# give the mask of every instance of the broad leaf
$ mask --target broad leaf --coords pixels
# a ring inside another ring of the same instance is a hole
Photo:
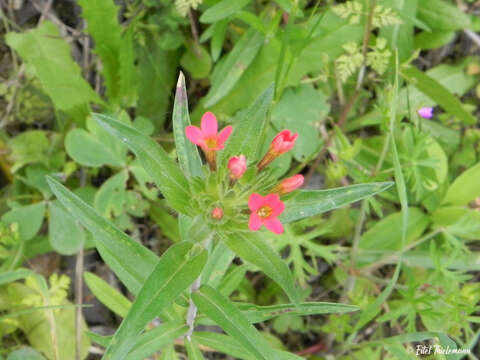
[[[49,21],[44,21],[36,28],[24,33],[7,33],[6,38],[7,44],[18,52],[23,60],[34,69],[46,92],[51,98],[57,109],[67,111],[80,106],[88,104],[90,102],[103,103],[99,97],[86,81],[81,77],[80,68],[72,59],[70,46],[62,37],[56,25]]]
[[[139,335],[147,324],[152,320],[177,298],[180,294],[190,286],[200,274],[207,259],[207,254],[205,250],[199,250],[192,243],[183,242],[171,246],[160,258],[156,266],[145,282],[130,310],[118,329],[105,353],[103,359],[124,359],[136,343]]]
[[[480,196],[480,185],[479,181],[480,175],[480,162],[465,171],[459,176],[455,179],[453,183],[449,186],[447,193],[443,201],[445,204],[458,205],[466,205]]]
[[[53,192],[66,209],[88,230],[92,233],[97,247],[105,261],[119,278],[127,287],[134,294],[138,293],[142,285],[155,266],[158,260],[157,256],[149,250],[132,239],[110,222],[97,213],[92,207],[87,204],[57,181],[50,177],[46,178]],[[108,256],[104,257],[105,252]]]
[[[85,239],[85,232],[76,219],[68,212],[64,208],[58,201],[52,201],[49,205],[50,214],[49,219],[49,240],[51,245],[54,250],[63,255],[70,255],[74,254],[84,247]]]
[[[208,317],[214,321],[231,336],[237,340],[245,349],[259,360],[271,360],[276,358],[274,351],[260,333],[251,325],[246,317],[230,301],[215,290],[207,285],[203,285],[198,291],[192,294],[193,301],[201,312],[205,313]]]
[[[285,212],[280,216],[280,220],[285,223],[309,217],[323,213],[369,197],[386,190],[392,186],[393,182],[385,182],[383,183],[374,183],[360,184],[331,189],[321,190],[299,190],[295,196],[285,202],[286,208]]]
[[[18,225],[18,229],[19,235],[21,240],[25,241],[30,239],[34,237],[40,229],[43,222],[46,207],[44,202],[40,202],[34,204],[23,206],[18,207],[11,210],[7,212],[2,215],[1,220],[6,224],[10,224],[15,223]]]
[[[149,174],[169,203],[176,211],[188,214],[191,212],[191,198],[188,181],[172,159],[168,155],[163,148],[150,138],[144,135],[135,129],[102,114],[93,114],[94,118],[109,132],[123,141],[136,154],[142,165]]]
[[[299,296],[299,291],[295,286],[293,277],[287,265],[263,238],[261,233],[247,232],[238,232],[234,234],[221,234],[222,239],[232,251],[245,261],[249,262],[261,269],[264,273],[278,284],[286,293],[292,302],[297,303],[300,301]]]

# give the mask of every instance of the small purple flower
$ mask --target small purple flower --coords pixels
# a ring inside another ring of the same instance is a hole
[[[433,117],[433,108],[431,107],[423,107],[418,110],[418,113],[422,118],[429,119]]]

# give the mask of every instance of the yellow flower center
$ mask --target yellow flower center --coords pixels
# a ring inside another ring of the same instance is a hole
[[[269,206],[263,206],[257,210],[257,214],[262,218],[268,218],[272,213],[272,208]]]
[[[208,148],[213,149],[211,148],[216,148],[218,146],[217,139],[216,137],[213,137],[205,139],[205,142]]]

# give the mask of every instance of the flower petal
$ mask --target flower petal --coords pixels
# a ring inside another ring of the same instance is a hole
[[[271,218],[264,220],[264,223],[265,227],[271,231],[276,234],[282,234],[284,230],[283,226],[279,219],[275,217],[271,217]]]
[[[252,193],[249,198],[248,203],[248,205],[251,211],[255,212],[256,211],[264,204],[264,199],[261,195],[256,193]]]
[[[285,209],[285,205],[280,199],[279,195],[277,194],[268,194],[264,199],[264,203],[272,208],[272,212],[271,217],[275,217],[281,214]]]
[[[201,128],[203,133],[205,137],[212,137],[217,135],[218,128],[218,124],[215,115],[211,112],[207,112],[202,116],[201,123]]]
[[[221,131],[218,135],[218,142],[220,146],[224,146],[223,145],[229,137],[231,134],[233,130],[233,127],[231,126],[226,126],[225,128],[221,130]]]
[[[259,230],[262,224],[262,221],[260,217],[254,212],[252,212],[250,216],[249,223],[249,229],[253,231],[255,231]]]
[[[186,137],[193,143],[200,146],[204,145],[204,137],[202,131],[196,126],[190,125],[185,128]]]

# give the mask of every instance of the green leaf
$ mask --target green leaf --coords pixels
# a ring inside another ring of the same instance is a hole
[[[385,182],[381,183],[370,183],[353,185],[344,187],[324,190],[300,190],[290,199],[285,202],[286,208],[285,212],[280,216],[280,220],[285,223],[317,215],[369,197],[386,190],[392,186],[393,182]]]
[[[232,156],[237,156],[241,154],[245,155],[247,161],[256,161],[259,157],[264,135],[266,131],[267,119],[267,114],[273,99],[274,86],[272,85],[267,88],[257,100],[245,110],[240,112],[236,120],[233,135],[227,144],[225,149],[220,154],[220,162],[226,165],[226,161]]]
[[[249,29],[235,45],[232,51],[226,57],[223,63],[217,66],[211,78],[212,85],[204,101],[204,106],[209,107],[217,103],[229,93],[252,62],[263,44],[264,38],[263,34],[257,32],[253,29]]]
[[[110,148],[104,145],[105,143],[93,136],[83,129],[72,129],[67,135],[65,141],[65,147],[68,155],[81,165],[95,167],[99,167],[104,165],[121,166],[124,164],[124,159],[120,157]]]
[[[261,233],[247,232],[238,232],[234,234],[221,234],[222,239],[232,251],[234,251],[240,258],[253,264],[259,268],[269,277],[277,283],[286,293],[293,303],[297,303],[300,301],[299,296],[299,290],[296,288],[293,277],[285,261],[281,259],[278,255],[263,238]]]
[[[277,130],[288,129],[299,134],[299,139],[292,151],[296,160],[303,161],[317,150],[320,142],[320,138],[317,124],[326,118],[330,110],[330,106],[327,102],[327,98],[321,91],[317,90],[310,84],[302,84],[295,88],[287,88],[284,92],[280,100],[274,107],[272,113],[272,121]]]
[[[449,31],[451,30],[444,31],[440,31],[436,31],[430,32],[425,31],[420,33],[415,36],[415,47],[425,50],[435,49],[446,45],[454,40],[456,34],[455,31]]]
[[[113,288],[105,281],[101,278],[94,274],[89,272],[84,272],[84,279],[86,283],[93,295],[103,304],[109,309],[118,315],[122,317],[126,316],[131,306],[131,302],[123,295]]]
[[[18,52],[23,60],[29,65],[33,67],[35,74],[39,79],[46,92],[52,100],[57,109],[67,111],[86,104],[90,102],[102,103],[102,101],[91,87],[81,76],[79,66],[72,60],[70,46],[62,37],[56,25],[49,21],[44,21],[36,28],[24,33],[7,33],[6,38],[7,44]]]
[[[126,201],[126,186],[129,176],[128,170],[125,169],[110,177],[108,180],[104,182],[95,195],[94,204],[97,211],[103,216],[107,218],[113,218],[124,213],[124,209]]]
[[[222,242],[218,242],[215,246],[204,269],[202,273],[201,284],[207,284],[214,288],[217,288],[228,269],[235,256],[235,254]]]
[[[345,313],[354,312],[360,310],[358,306],[337,303],[319,302],[303,302],[305,303],[293,304],[286,304],[267,306],[259,306],[254,304],[242,303],[236,303],[237,306],[241,311],[251,324],[263,322],[282,315],[299,315],[303,316],[338,313]]]
[[[39,353],[35,350],[29,347],[23,347],[23,348],[13,351],[12,352],[8,354],[7,360],[45,360],[45,358]]]
[[[465,171],[459,176],[455,180],[449,187],[446,195],[442,203],[448,204],[455,205],[466,205],[480,196],[480,162]]]
[[[94,118],[109,132],[123,141],[137,156],[145,170],[148,172],[170,205],[179,212],[189,214],[191,211],[191,196],[188,181],[172,159],[168,155],[163,148],[150,138],[145,136],[135,129],[117,121],[110,117],[100,114],[93,114]]]
[[[87,26],[86,30],[92,37],[95,43],[94,48],[95,53],[98,54],[102,62],[101,70],[109,99],[114,101],[118,100],[124,91],[128,91],[126,80],[135,71],[134,66],[133,58],[129,51],[128,43],[132,47],[132,40],[130,36],[122,37],[123,27],[118,23],[119,9],[113,0],[94,1],[92,0],[79,0],[79,4],[82,8],[82,17],[86,20]]]
[[[358,246],[362,249],[367,250],[401,250],[403,221],[403,216],[401,212],[397,212],[389,215],[377,222],[367,231],[363,234]],[[408,222],[408,226],[406,230],[406,244],[418,239],[423,233],[430,223],[428,216],[420,209],[413,207],[409,208]]]
[[[30,270],[21,268],[16,270],[0,273],[0,286],[4,285],[11,282],[31,276],[33,272]]]
[[[25,165],[35,163],[46,163],[46,159],[48,158],[50,145],[45,131],[39,130],[29,130],[19,134],[8,141],[8,147],[10,151],[10,158],[13,162],[13,165],[11,169],[12,174]]]
[[[185,83],[185,78],[182,72],[180,73],[178,78],[173,111],[173,129],[177,154],[180,167],[183,170],[187,177],[202,177],[202,163],[197,146],[190,142],[185,135],[185,128],[191,124],[189,114],[187,93]]]
[[[76,219],[64,209],[58,201],[52,201],[49,205],[49,240],[51,245],[54,250],[63,255],[72,255],[82,249],[85,243],[85,232]]]
[[[178,322],[170,321],[172,322],[167,322],[157,327],[142,334],[139,338],[136,344],[126,358],[128,360],[144,360],[152,354],[160,350],[168,344],[173,343],[173,341],[186,333],[189,328],[184,322]]]
[[[206,358],[204,358],[202,353],[198,347],[198,345],[194,339],[185,338],[185,346],[187,351],[188,357],[189,360],[203,360]]]
[[[171,90],[175,83],[175,78],[178,65],[178,55],[176,51],[166,51],[161,48],[159,44],[151,39],[147,39],[145,46],[137,48],[138,58],[138,79],[139,83],[138,90],[138,102],[136,110],[136,115],[147,117],[153,121],[156,129],[160,129],[165,121],[171,95]]]
[[[156,266],[145,282],[130,310],[118,329],[104,355],[104,360],[113,359],[124,359],[136,343],[138,337],[145,326],[169,305],[185,290],[195,281],[200,274],[207,259],[207,253],[205,250],[197,251],[193,244],[187,242],[183,242],[171,246],[160,258]]]
[[[180,65],[195,79],[202,79],[208,77],[212,66],[212,61],[209,52],[202,46],[192,41],[187,43],[187,51],[183,55],[180,60]]]
[[[43,222],[46,207],[44,202],[41,202],[33,204],[15,208],[5,213],[0,219],[6,224],[17,223],[20,237],[23,241],[28,240],[34,237],[40,229]]]
[[[94,209],[51,177],[46,178],[53,192],[62,204],[86,229],[92,233],[97,248],[107,264],[132,293],[137,294],[145,280],[157,263],[158,258],[155,254],[132,239],[110,222],[97,213]]]
[[[441,228],[446,232],[454,236],[458,236],[465,239],[474,241],[480,238],[480,213],[475,209],[471,209],[461,206],[450,206],[446,207],[441,207],[431,214],[433,227],[437,228]]]
[[[229,355],[235,358],[250,360],[257,360],[257,358],[245,351],[241,343],[230,336],[224,334],[211,332],[198,332],[198,331],[193,334],[193,339],[197,341],[200,344]],[[303,360],[303,358],[291,353],[275,349],[273,349],[275,356],[275,360]]]
[[[228,0],[222,0],[213,6],[209,8],[204,12],[200,18],[200,22],[205,23],[214,23],[227,17],[239,11],[248,4],[251,0],[238,0],[234,1]]]
[[[195,304],[201,312],[205,313],[208,317],[214,321],[231,336],[237,340],[245,349],[259,360],[271,360],[276,358],[274,351],[260,333],[251,325],[243,314],[230,301],[215,290],[207,285],[203,285],[198,291],[192,294],[192,298]]]
[[[405,78],[422,92],[428,96],[442,107],[444,110],[457,117],[466,124],[472,125],[476,123],[475,117],[464,109],[462,103],[446,88],[434,79],[412,66],[410,66],[401,70],[401,74]]]
[[[469,28],[471,25],[470,17],[464,13],[456,6],[444,0],[420,0],[418,3],[418,18],[423,22],[433,29],[433,32],[440,30],[450,30],[455,31]]]

